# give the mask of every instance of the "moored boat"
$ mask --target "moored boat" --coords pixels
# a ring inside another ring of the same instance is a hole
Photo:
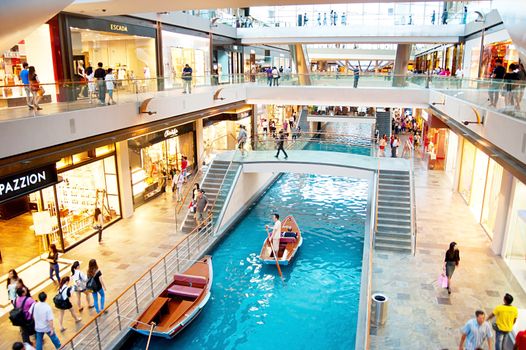
[[[195,263],[182,274],[175,274],[172,282],[152,303],[131,326],[131,329],[141,334],[148,335],[150,334],[152,322],[156,324],[152,332],[153,336],[168,338],[172,338],[185,328],[190,322],[196,318],[208,301],[210,297],[213,277],[212,256],[206,256]]]
[[[281,232],[282,236],[280,239],[280,248],[277,254],[277,260],[280,265],[287,265],[292,261],[303,241],[301,232],[293,216],[288,216],[281,222]],[[265,264],[275,264],[276,260],[273,254],[271,244],[272,240],[267,238],[264,242],[260,255],[261,261]]]

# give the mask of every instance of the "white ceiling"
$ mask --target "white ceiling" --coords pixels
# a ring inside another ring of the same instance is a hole
[[[239,8],[257,6],[297,5],[306,4],[324,4],[347,3],[381,3],[404,2],[411,2],[411,0],[204,0],[192,2],[177,0],[151,0],[147,1],[143,0],[76,0],[69,6],[64,11],[99,16],[159,12],[168,12],[185,10],[204,9],[231,8]],[[440,0],[425,0],[439,2]]]

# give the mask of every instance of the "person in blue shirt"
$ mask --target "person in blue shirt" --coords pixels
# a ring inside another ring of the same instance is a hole
[[[360,70],[357,65],[353,70],[354,78],[353,87],[356,88],[358,87],[358,83],[360,75]]]
[[[493,349],[492,344],[492,337],[493,337],[491,328],[489,324],[485,319],[485,315],[484,311],[478,310],[475,313],[475,318],[469,320],[464,326],[461,330],[462,336],[460,341],[459,350],[471,350],[482,349],[485,341],[487,341],[488,345],[488,349]]]
[[[23,69],[20,73],[19,78],[20,76],[20,79],[24,85],[24,89],[26,94],[26,103],[30,110],[34,109],[33,108],[33,107],[30,102],[31,102],[31,95],[29,77],[29,70],[28,68],[29,66],[27,62],[23,62]]]

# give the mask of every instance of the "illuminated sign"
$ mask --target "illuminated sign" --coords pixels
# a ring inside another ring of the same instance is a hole
[[[116,24],[110,24],[110,30],[124,32],[128,32],[128,27],[126,25]]]
[[[58,178],[55,164],[51,164],[49,165],[22,173],[5,177],[0,180],[0,203],[7,201],[14,198],[34,192],[34,191],[48,186],[57,182]]]
[[[168,138],[177,136],[178,132],[179,131],[175,128],[171,129],[168,129],[164,131],[164,138]]]

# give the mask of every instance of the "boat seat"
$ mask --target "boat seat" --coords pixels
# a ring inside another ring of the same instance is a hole
[[[281,237],[280,239],[280,243],[285,243],[283,244],[292,243],[296,243],[296,238],[294,237]]]
[[[182,285],[174,285],[167,290],[168,294],[168,295],[192,298],[198,298],[203,291],[203,288],[199,288],[186,286]]]
[[[174,277],[174,282],[178,285],[187,285],[191,287],[201,288],[205,287],[208,281],[207,278],[200,276],[184,274],[175,274]]]
[[[161,297],[157,297],[153,302],[147,310],[138,320],[138,321],[149,324],[159,313],[166,303],[171,300],[171,298]]]

